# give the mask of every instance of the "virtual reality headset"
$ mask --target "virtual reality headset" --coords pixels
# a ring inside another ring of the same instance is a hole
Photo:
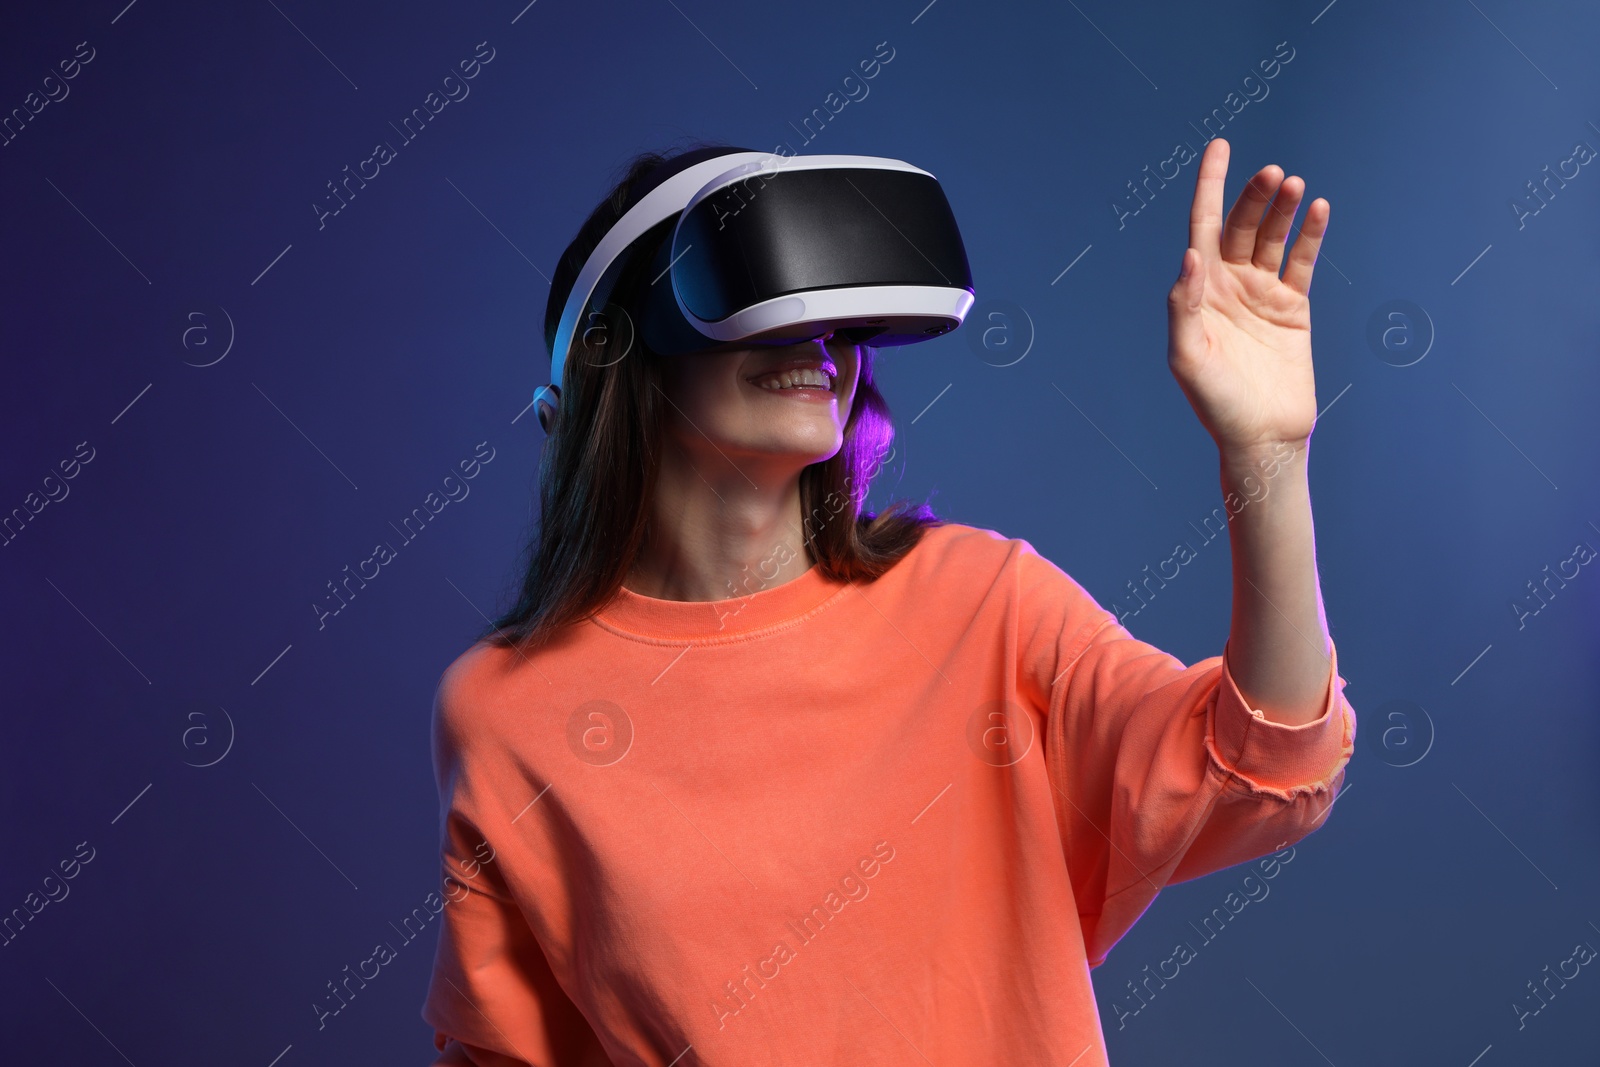
[[[652,351],[665,356],[767,345],[792,345],[838,332],[853,342],[878,347],[908,345],[947,333],[960,325],[976,299],[964,246],[948,201],[934,175],[901,160],[863,155],[782,155],[739,148],[716,147],[683,153],[647,176],[640,199],[605,233],[579,273],[559,321],[552,352],[551,385],[541,385],[533,398],[556,407],[566,362],[585,349],[589,329],[629,330]],[[626,266],[646,262],[642,293],[623,309],[627,322],[607,310],[609,297]]]

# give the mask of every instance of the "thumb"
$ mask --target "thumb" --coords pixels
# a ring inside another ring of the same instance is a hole
[[[1204,290],[1204,273],[1201,269],[1200,253],[1191,247],[1185,250],[1179,277],[1169,292],[1169,340],[1175,351],[1197,353],[1203,348],[1203,330],[1199,309]]]

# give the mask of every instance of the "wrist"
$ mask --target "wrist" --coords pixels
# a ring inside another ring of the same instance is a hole
[[[1219,449],[1220,480],[1224,493],[1234,492],[1252,500],[1265,496],[1273,485],[1287,486],[1308,481],[1306,462],[1307,442],[1284,441],[1271,444],[1257,444],[1245,447]]]
[[[1309,437],[1303,439],[1218,445],[1219,460],[1224,471],[1240,474],[1257,473],[1271,478],[1284,467],[1291,466],[1303,467],[1309,448]]]

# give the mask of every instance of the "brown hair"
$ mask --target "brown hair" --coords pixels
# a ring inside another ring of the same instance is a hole
[[[545,643],[566,625],[591,617],[620,590],[646,538],[663,426],[658,356],[641,343],[625,321],[602,331],[591,330],[575,343],[564,368],[556,427],[544,443],[539,475],[540,516],[527,545],[522,580],[515,604],[478,636],[498,645],[531,649]],[[822,575],[841,581],[876,579],[915,546],[928,528],[942,522],[927,505],[898,500],[878,514],[861,511],[871,480],[886,460],[894,434],[888,404],[872,380],[875,350],[864,344],[858,383],[838,454],[806,467],[799,477],[805,544]],[[545,312],[544,337],[552,351],[563,307],[585,261],[610,227],[648,190],[650,172],[684,152],[642,152],[623,164],[623,175],[584,222],[556,267]],[[638,255],[623,270],[608,300],[619,307],[632,307],[648,264]],[[703,141],[693,149],[729,147]]]

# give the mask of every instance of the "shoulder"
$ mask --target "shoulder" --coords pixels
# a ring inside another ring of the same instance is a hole
[[[485,727],[498,707],[504,704],[503,696],[516,677],[520,654],[515,650],[480,639],[457,656],[441,673],[437,681],[433,697],[431,723],[436,757],[451,757],[457,755],[473,741],[486,735]]]
[[[497,649],[487,640],[479,640],[456,656],[442,671],[437,681],[435,695],[436,711],[442,706],[452,707],[457,705],[473,691],[479,689],[488,683],[495,662]]]
[[[1013,552],[1018,541],[992,529],[945,520],[928,528],[917,547],[916,553],[924,563],[960,561],[1001,561]]]
[[[981,526],[950,522],[929,529],[917,551],[917,561],[912,580],[931,580],[946,584],[952,581],[997,587],[1004,584],[1008,592],[1013,591],[1024,601],[1063,603],[1080,609],[1087,606],[1099,608],[1087,590],[1058,565],[1040,553],[1030,541]]]
[[[922,567],[930,567],[946,573],[952,570],[987,572],[996,577],[1017,570],[1031,572],[1042,568],[1066,576],[1058,567],[1043,557],[1028,540],[1016,537],[985,527],[947,521],[929,529],[918,546],[916,554]]]
[[[957,522],[944,521],[927,529],[916,546],[895,569],[899,581],[918,592],[937,587],[942,596],[961,598],[964,593],[985,600],[995,590],[1013,586],[1017,562],[1022,555],[1032,551],[1026,542],[989,528]]]

